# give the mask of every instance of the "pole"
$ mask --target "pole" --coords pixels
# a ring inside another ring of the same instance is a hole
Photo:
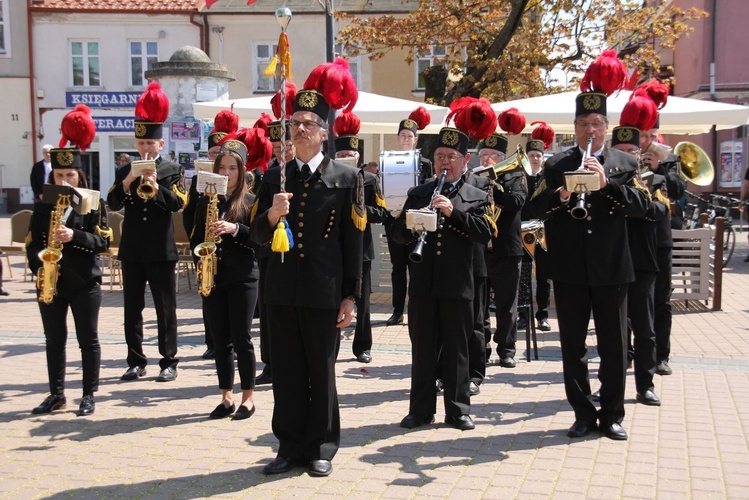
[[[335,57],[334,46],[334,9],[333,0],[325,0],[325,7],[326,48],[326,62],[331,63],[333,62]],[[327,118],[329,133],[328,132],[327,152],[331,158],[335,157],[335,146],[332,128],[335,118],[335,110],[330,109]]]

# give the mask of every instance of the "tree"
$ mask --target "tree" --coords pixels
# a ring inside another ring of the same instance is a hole
[[[563,91],[563,87],[553,76],[561,71],[568,75],[581,75],[589,63],[606,48],[616,48],[624,62],[644,77],[663,76],[660,59],[665,51],[672,50],[676,41],[691,31],[688,22],[706,17],[706,13],[697,9],[682,9],[669,0],[403,0],[415,6],[408,15],[398,17],[390,15],[366,18],[340,13],[340,17],[349,23],[339,32],[339,42],[351,47],[351,55],[362,54],[376,61],[397,48],[406,49],[409,63],[435,45],[444,50],[444,56],[435,63],[444,67],[424,76],[431,90],[431,100],[438,104],[447,104],[461,96],[485,97],[494,102]]]

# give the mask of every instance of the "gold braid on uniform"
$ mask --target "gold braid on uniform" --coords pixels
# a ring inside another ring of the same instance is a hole
[[[259,197],[257,197],[254,202],[251,210],[250,217],[250,222],[253,222],[257,214],[258,209],[259,205]]]
[[[638,176],[634,176],[632,179],[633,187],[646,193],[647,197],[649,201],[652,201],[652,197],[650,192],[648,188],[636,177]]]
[[[671,203],[669,198],[663,194],[663,193],[662,189],[657,189],[655,192],[655,196],[656,200],[661,202],[665,204],[668,210],[669,214],[671,214]]]
[[[99,223],[95,229],[95,234],[102,237],[106,239],[111,243],[113,239],[113,229],[108,226],[107,213],[105,208],[103,204],[101,204],[99,212]]]
[[[184,187],[184,179],[180,177],[180,180],[176,183],[171,186],[172,191],[175,193],[182,202],[182,210],[187,206],[189,195]]]
[[[364,202],[364,179],[362,171],[358,171],[355,189],[355,202],[352,206],[351,218],[354,224],[360,231],[365,231],[367,224],[367,215]]]
[[[376,190],[375,199],[377,206],[382,208],[386,208],[386,202],[384,198],[384,194],[381,187],[379,180],[380,179],[376,179]]]
[[[532,195],[530,200],[532,200],[538,196],[540,196],[546,189],[546,180],[547,179],[543,178]]]
[[[492,233],[494,237],[498,237],[498,229],[496,223],[501,213],[501,209],[496,207],[493,197],[493,189],[489,188],[487,193],[487,197],[489,204],[486,211],[485,210],[484,216],[488,221],[492,229]]]

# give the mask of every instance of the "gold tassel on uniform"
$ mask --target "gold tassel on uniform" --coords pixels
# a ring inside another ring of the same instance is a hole
[[[111,242],[113,239],[113,232],[112,228],[108,228],[104,229],[97,225],[95,229],[95,234],[109,240]]]
[[[351,217],[355,227],[361,231],[365,231],[367,224],[367,215],[364,200],[364,179],[362,171],[360,170],[357,176],[357,180],[355,190],[355,194],[356,198],[354,203],[352,205]]]
[[[271,246],[271,250],[275,252],[288,252],[290,249],[290,245],[288,237],[286,230],[286,226],[284,220],[279,220],[276,230],[274,232],[272,241]]]
[[[495,220],[487,213],[485,213],[484,216],[488,221],[492,229],[492,233],[494,237],[498,237],[498,229]]]

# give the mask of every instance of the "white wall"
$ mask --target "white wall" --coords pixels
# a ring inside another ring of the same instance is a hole
[[[29,178],[32,163],[42,158],[33,159],[32,142],[35,138],[31,128],[29,78],[2,78],[0,82],[0,107],[3,111],[0,115],[0,142],[2,146],[2,156],[0,156],[0,170],[2,178],[2,189],[17,188],[23,185],[30,185]],[[26,132],[30,132],[24,140],[23,136]]]

